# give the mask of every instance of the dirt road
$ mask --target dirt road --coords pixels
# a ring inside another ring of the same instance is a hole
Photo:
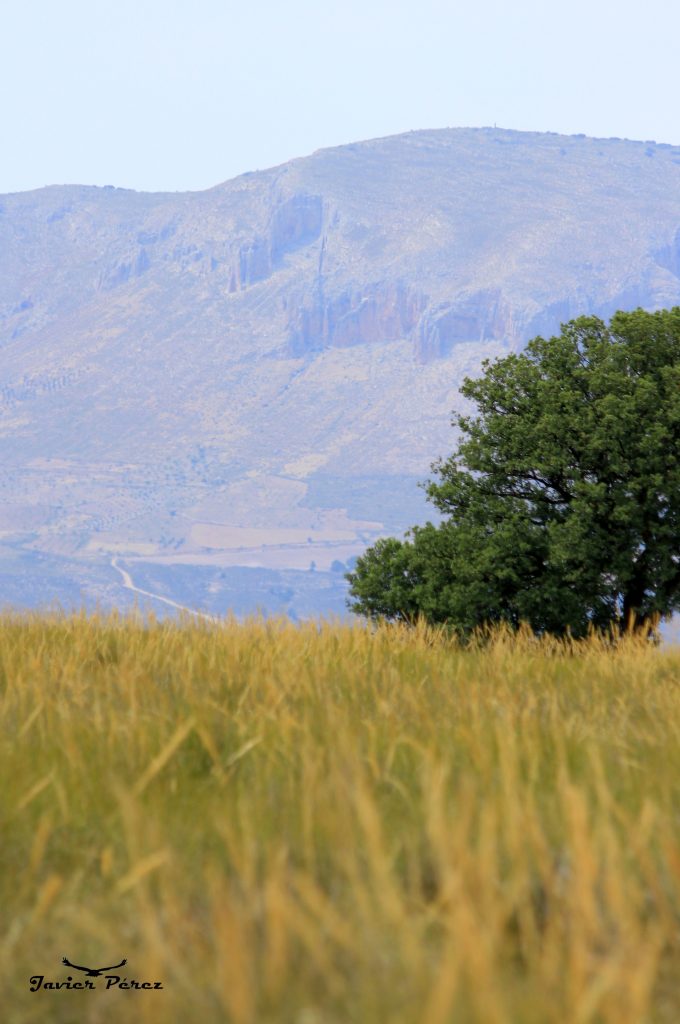
[[[219,622],[218,617],[210,615],[183,605],[161,595],[150,592],[140,588],[135,585],[128,571],[119,566],[117,558],[112,557],[111,562],[111,566],[121,574],[124,587],[144,596],[163,603],[180,610],[199,617],[210,622]]]

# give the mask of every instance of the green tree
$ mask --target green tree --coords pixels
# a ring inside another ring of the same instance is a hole
[[[432,622],[449,623],[465,634],[482,624],[526,622],[538,633],[585,635],[589,628],[630,627],[648,630],[680,607],[680,307],[658,312],[617,312],[608,325],[596,317],[582,317],[562,326],[559,337],[533,339],[522,353],[484,363],[481,378],[465,380],[460,392],[476,405],[477,415],[455,417],[462,436],[455,454],[432,465],[436,478],[427,485],[428,498],[444,517],[440,524],[412,528],[405,539],[381,539],[360,558],[349,578],[352,610],[365,615],[412,621],[420,615]]]

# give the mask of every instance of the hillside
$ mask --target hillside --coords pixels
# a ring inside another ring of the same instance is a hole
[[[297,611],[342,608],[341,565],[381,533],[399,531],[428,512],[415,483],[454,441],[449,419],[463,374],[475,372],[482,358],[501,354],[581,313],[680,304],[680,147],[478,128],[411,133],[327,150],[196,193],[142,194],[120,189],[61,186],[0,197],[0,587],[9,601],[31,604],[67,592],[112,605],[133,597],[110,560],[117,555],[141,589],[221,612],[231,601],[235,566],[271,575],[251,603]],[[312,584],[316,595],[310,605],[297,599]]]

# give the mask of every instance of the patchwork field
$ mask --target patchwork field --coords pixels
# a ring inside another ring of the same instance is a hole
[[[0,987],[7,1024],[348,1024],[634,1024],[678,1021],[680,1011],[680,650],[625,642],[614,648],[596,640],[574,646],[503,636],[465,650],[432,630],[253,620],[244,625],[113,618],[5,615],[0,621],[0,754],[2,826],[0,889]],[[125,964],[88,977],[82,966],[118,965]],[[93,988],[47,988],[70,979]]]

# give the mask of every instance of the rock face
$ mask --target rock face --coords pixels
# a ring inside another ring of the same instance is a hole
[[[561,322],[586,312],[609,316],[615,309],[680,304],[680,147],[476,128],[419,132],[326,150],[269,170],[241,176],[203,193],[141,194],[119,189],[60,186],[0,197],[0,534],[6,545],[78,558],[113,550],[153,557],[204,558],[251,549],[223,533],[212,547],[191,540],[214,535],[196,524],[304,532],[301,541],[337,562],[385,530],[408,526],[416,511],[408,496],[433,459],[453,447],[450,419],[462,375],[477,372],[481,359],[518,349],[532,336],[557,331]],[[259,543],[261,565],[275,565],[267,544]],[[288,567],[308,564],[298,549]]]
[[[282,267],[285,256],[316,241],[322,229],[323,217],[322,197],[313,195],[296,194],[275,205],[264,234],[252,238],[244,242],[237,242],[233,249],[229,279],[229,293],[240,291],[268,278],[278,269]],[[211,269],[216,270],[219,264],[212,258]]]
[[[286,325],[289,353],[294,356],[300,356],[332,346],[341,348],[361,344],[372,344],[413,337],[426,303],[426,297],[411,290],[401,281],[370,284],[360,288],[349,288],[330,298],[325,297],[321,280],[315,293],[307,305],[295,306]]]

